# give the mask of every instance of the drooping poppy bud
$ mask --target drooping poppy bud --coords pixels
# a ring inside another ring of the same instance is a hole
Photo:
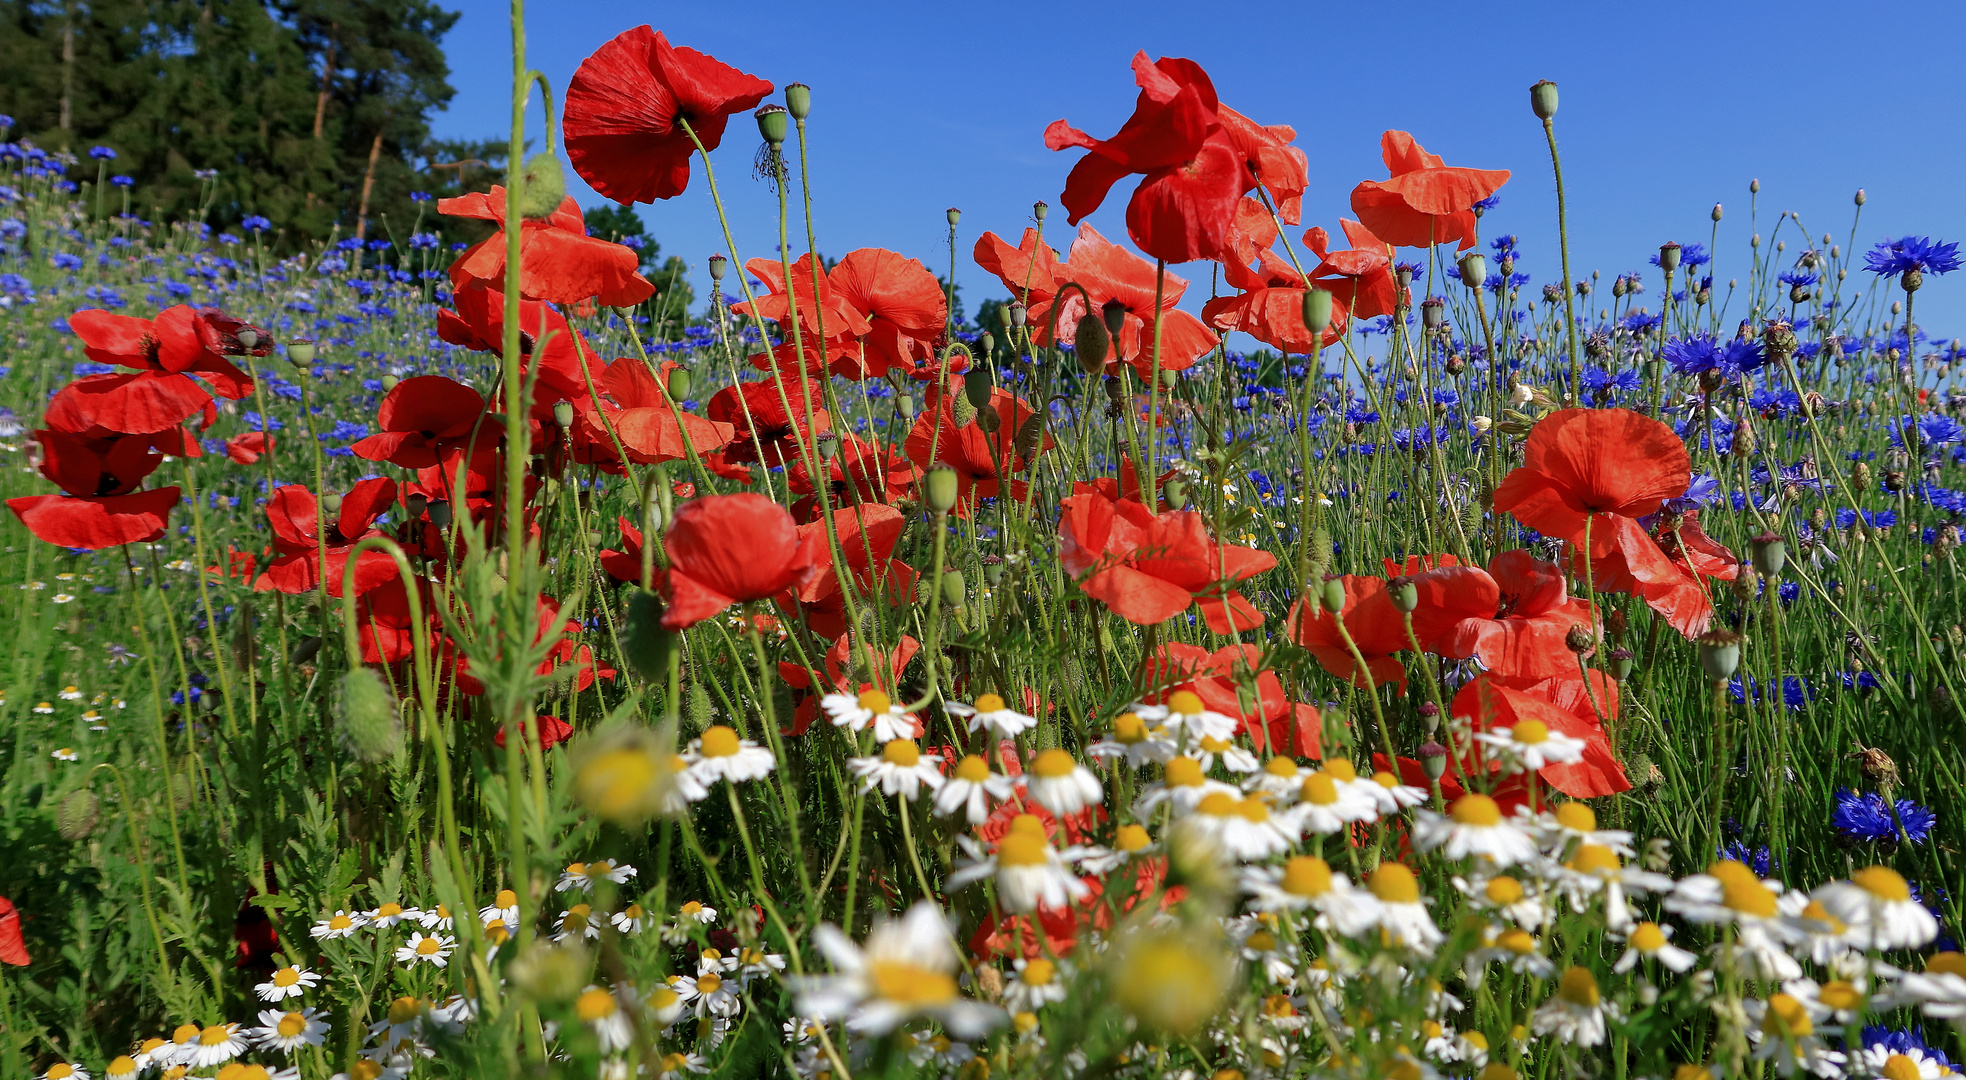
[[[557,156],[551,153],[540,153],[525,162],[520,185],[520,208],[522,217],[533,220],[546,219],[557,211],[565,197],[565,184],[561,165]]]
[[[942,599],[945,604],[953,606],[961,604],[966,594],[966,584],[960,572],[955,570],[948,570],[942,576],[940,583]]]
[[[394,390],[401,381],[400,377],[393,374],[385,374],[380,378],[379,382],[382,388],[385,393]]]
[[[1186,505],[1188,497],[1188,491],[1186,482],[1178,478],[1174,478],[1167,481],[1161,488],[1163,495],[1170,507],[1180,509]]]
[[[1110,338],[1103,321],[1091,318],[1081,318],[1074,333],[1075,354],[1080,367],[1089,375],[1096,375],[1104,370],[1109,348]]]
[[[786,85],[784,93],[786,108],[794,120],[803,121],[809,117],[811,104],[811,91],[809,85],[797,82]]]
[[[395,697],[378,673],[368,667],[355,667],[346,672],[340,680],[340,695],[337,705],[338,730],[349,751],[360,760],[373,764],[393,757],[401,745],[402,735]]]
[[[641,680],[653,682],[666,675],[668,654],[674,645],[674,633],[663,626],[664,605],[655,593],[637,588],[630,591],[625,624],[620,639],[623,664]]]
[[[971,405],[979,410],[990,404],[993,394],[993,388],[987,372],[981,369],[973,369],[964,376],[964,392]]]
[[[57,831],[62,838],[71,842],[85,839],[93,833],[99,818],[99,803],[94,793],[85,787],[72,792],[60,802],[57,814]]]
[[[1558,110],[1558,88],[1555,82],[1548,80],[1541,80],[1530,87],[1530,96],[1533,114],[1539,119],[1546,121],[1552,119]]]

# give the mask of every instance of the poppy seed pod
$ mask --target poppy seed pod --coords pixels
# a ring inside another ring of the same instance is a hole
[[[1421,303],[1422,324],[1428,329],[1439,329],[1445,325],[1444,300],[1434,297],[1429,297]]]
[[[1186,482],[1178,478],[1169,480],[1161,486],[1163,496],[1170,507],[1177,510],[1182,508],[1186,505],[1189,493]]]
[[[249,326],[241,329],[234,335],[240,346],[249,353],[257,347],[259,337],[258,332]]]
[[[692,372],[686,368],[676,368],[669,373],[667,388],[671,397],[677,400],[683,400],[688,398],[693,382]]]
[[[450,502],[446,500],[432,500],[428,503],[427,512],[431,523],[440,529],[448,527],[453,520],[452,507]]]
[[[1487,263],[1485,255],[1478,251],[1470,251],[1462,256],[1457,264],[1461,280],[1466,287],[1472,290],[1480,288],[1487,278]]]
[[[552,411],[555,424],[563,429],[572,427],[575,416],[574,405],[569,401],[562,400],[553,405]]]
[[[355,667],[346,672],[340,680],[340,693],[336,708],[339,734],[350,752],[361,761],[373,764],[393,757],[401,746],[402,735],[395,696],[377,672],[367,667]]]
[[[404,500],[404,504],[409,516],[413,520],[421,519],[430,503],[426,495],[414,493],[407,496]]]
[[[1305,292],[1302,304],[1302,316],[1306,329],[1317,334],[1322,334],[1331,324],[1333,313],[1333,298],[1330,292],[1319,289],[1310,289]]]
[[[1104,370],[1110,339],[1103,321],[1087,317],[1079,320],[1074,333],[1075,354],[1080,367],[1089,375],[1096,375]]]
[[[557,156],[551,153],[540,153],[525,161],[520,190],[520,209],[523,217],[530,220],[539,220],[547,218],[557,211],[565,196],[565,184],[561,165]]]
[[[945,216],[948,226],[953,230],[958,226],[961,218],[961,209],[952,207],[945,210]]]
[[[712,254],[708,260],[708,269],[713,281],[720,282],[725,275],[728,263],[727,258],[721,254]]]
[[[343,501],[342,496],[334,494],[328,494],[321,497],[321,504],[324,511],[331,514],[339,512]]]
[[[939,515],[948,513],[956,504],[959,493],[958,477],[953,469],[946,465],[937,465],[928,472],[924,482],[924,486],[928,504],[932,511]]]
[[[1785,565],[1786,555],[1786,543],[1781,535],[1771,532],[1765,532],[1750,539],[1750,559],[1757,572],[1767,577],[1775,578],[1780,576]]]
[[[1447,749],[1437,742],[1429,741],[1422,744],[1418,751],[1422,770],[1430,781],[1439,781],[1445,773],[1447,766]]]
[[[1531,110],[1537,118],[1546,121],[1552,119],[1558,110],[1558,88],[1555,82],[1548,80],[1541,80],[1530,87]]]
[[[1110,336],[1114,339],[1118,338],[1124,325],[1127,308],[1123,302],[1116,300],[1108,300],[1101,305],[1101,314],[1104,325]]]
[[[1622,682],[1628,679],[1635,665],[1633,653],[1629,649],[1619,648],[1614,650],[1609,654],[1610,664],[1610,673],[1615,681]]]
[[[395,389],[400,383],[400,378],[393,374],[385,374],[380,378],[379,382],[384,392],[386,393]]]
[[[814,444],[819,457],[822,461],[831,462],[837,456],[839,448],[839,439],[835,433],[827,432],[816,437]]]
[[[1027,324],[1028,312],[1026,305],[1019,301],[1014,300],[1005,308],[1011,328],[1022,328]]]
[[[1342,610],[1345,600],[1345,589],[1343,579],[1336,575],[1327,575],[1322,583],[1319,592],[1319,603],[1327,612],[1336,613]]]
[[[786,108],[794,120],[803,121],[810,115],[811,99],[811,91],[809,85],[795,82],[785,86],[784,95]]]
[[[917,409],[915,399],[910,396],[903,395],[897,398],[896,406],[898,415],[904,420],[912,421],[916,415]]]
[[[313,363],[317,354],[317,350],[315,342],[309,339],[298,339],[288,343],[287,350],[287,357],[292,364],[298,367],[308,367]]]
[[[978,344],[980,352],[986,356],[994,355],[995,346],[995,336],[989,331],[985,330],[979,335]]]
[[[1699,664],[1704,674],[1714,683],[1724,683],[1731,677],[1739,666],[1742,636],[1726,630],[1712,631],[1698,639],[1697,655]]]
[[[1682,254],[1681,246],[1676,242],[1667,242],[1661,246],[1659,256],[1659,264],[1666,274],[1674,273],[1680,265]]]
[[[1400,578],[1388,583],[1386,593],[1394,608],[1403,613],[1410,613],[1416,610],[1420,604],[1417,587],[1411,580]]]
[[[1040,224],[1044,221],[1048,212],[1048,204],[1041,200],[1033,203],[1033,216]]]
[[[784,107],[774,104],[768,104],[760,107],[753,113],[761,136],[771,146],[781,146],[787,137],[789,116]]]

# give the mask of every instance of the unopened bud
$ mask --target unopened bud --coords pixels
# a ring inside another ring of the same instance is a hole
[[[1074,344],[1077,361],[1087,375],[1097,375],[1105,369],[1110,340],[1105,325],[1101,320],[1089,317],[1081,317],[1074,334]]]
[[[1721,203],[1716,202],[1713,207],[1711,213],[1711,220],[1716,223],[1722,220],[1723,216],[1723,208]]]
[[[575,418],[575,410],[573,404],[569,401],[562,400],[553,405],[552,412],[555,424],[564,430],[571,427]]]
[[[57,816],[57,831],[62,838],[71,842],[85,839],[94,832],[99,818],[99,803],[94,793],[85,787],[70,792],[59,804]]]
[[[384,374],[379,380],[380,385],[385,393],[392,391],[399,385],[401,381],[399,377],[393,374]]]
[[[1308,289],[1304,295],[1302,307],[1302,315],[1305,326],[1312,333],[1321,334],[1331,325],[1333,314],[1333,298],[1330,292],[1320,289]]]
[[[1565,634],[1565,645],[1574,654],[1581,656],[1590,653],[1596,646],[1595,636],[1589,628],[1581,624],[1573,624]]]
[[[1867,198],[1865,191],[1861,188],[1855,193],[1854,200],[1855,205],[1860,207],[1866,204]]]
[[[815,438],[815,448],[820,459],[825,462],[831,462],[837,456],[839,448],[839,439],[836,433],[826,431]]]
[[[966,584],[961,573],[955,570],[948,570],[942,576],[940,585],[943,604],[954,606],[962,603],[966,594]]]
[[[1860,490],[1865,490],[1869,488],[1872,480],[1872,470],[1866,462],[1857,462],[1852,466],[1851,475],[1853,486]]]
[[[938,465],[927,473],[924,483],[928,506],[936,514],[946,514],[955,506],[959,495],[959,482],[955,471],[946,465]]]
[[[676,400],[688,400],[693,383],[693,374],[690,369],[680,367],[670,371],[666,385],[671,397]]]
[[[1173,478],[1162,485],[1161,490],[1165,499],[1169,506],[1175,509],[1181,509],[1186,505],[1189,493],[1186,482],[1178,478]]]
[[[973,368],[963,376],[964,381],[963,390],[973,408],[980,409],[992,403],[993,387],[988,373],[980,368]]]
[[[1874,747],[1862,749],[1858,756],[1860,772],[1873,783],[1882,786],[1897,786],[1900,778],[1899,770],[1891,757],[1884,750]]]
[[[360,760],[373,764],[393,757],[401,745],[401,731],[395,697],[378,673],[368,667],[355,667],[346,672],[340,681],[340,693],[336,708],[339,734],[350,752]]]
[[[1342,578],[1336,575],[1327,575],[1319,589],[1319,601],[1324,610],[1335,614],[1343,609],[1346,597],[1346,592]]]
[[[565,185],[561,164],[556,154],[543,152],[527,160],[524,165],[520,190],[520,209],[522,217],[532,220],[541,220],[549,217],[556,212],[565,198]]]

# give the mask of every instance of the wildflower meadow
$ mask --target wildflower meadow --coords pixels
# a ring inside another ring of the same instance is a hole
[[[1966,649],[1958,552],[1966,501],[1960,347],[1915,321],[1926,289],[1955,288],[1956,242],[1870,235],[1855,204],[1771,215],[1756,186],[1650,251],[1570,251],[1557,85],[1528,86],[1520,122],[1546,134],[1542,160],[1446,162],[1403,129],[1383,134],[1384,174],[1321,191],[1289,116],[1237,112],[1194,60],[1107,51],[1097,61],[1139,98],[1117,132],[1030,131],[1070,172],[1022,221],[947,216],[947,249],[890,252],[816,229],[806,136],[855,123],[827,112],[824,85],[777,84],[643,25],[604,37],[564,87],[531,70],[516,33],[508,167],[385,234],[296,244],[277,221],[146,220],[103,156],[0,141],[0,738],[0,1077],[46,1080],[397,1080],[415,1077],[1371,1078],[1375,1080],[1792,1077],[1929,1080],[1965,1069],[1966,957],[1960,953]],[[663,200],[723,225],[710,296],[686,310],[632,245],[587,227],[559,153],[596,192],[622,205]],[[736,251],[724,198],[740,182],[776,196],[776,252]],[[1558,222],[1558,250],[1527,250],[1482,223],[1503,197]],[[954,302],[959,260],[999,281],[969,315]],[[1720,250],[1719,221],[1753,215],[1753,243]],[[1123,203],[1126,236],[1104,237],[1082,218]],[[438,223],[476,223],[489,239],[455,244]]]

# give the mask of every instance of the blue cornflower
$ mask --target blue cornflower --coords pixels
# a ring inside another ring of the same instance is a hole
[[[1721,498],[1721,490],[1717,480],[1712,474],[1695,474],[1689,482],[1686,492],[1680,497],[1666,500],[1665,507],[1677,513],[1684,513],[1704,505],[1712,504]]]
[[[1892,820],[1891,808],[1880,793],[1857,794],[1847,789],[1839,789],[1835,795],[1835,805],[1832,811],[1832,826],[1839,833],[1850,839],[1876,841],[1892,839],[1898,835],[1897,823]],[[1913,843],[1923,843],[1937,820],[1934,813],[1909,799],[1898,799],[1895,806],[1898,818],[1903,824],[1905,836]]]
[[[1937,413],[1927,413],[1918,418],[1916,425],[1920,434],[1921,441],[1931,446],[1943,446],[1958,442],[1966,437],[1966,429],[1957,421],[1943,414]]]
[[[1767,359],[1758,341],[1733,339],[1723,342],[1710,335],[1703,334],[1688,338],[1670,338],[1661,349],[1665,360],[1681,375],[1696,375],[1715,370],[1730,379],[1761,368]]]
[[[1484,213],[1495,208],[1499,203],[1499,195],[1491,195],[1475,202],[1472,206],[1471,209]],[[6,125],[0,124],[1,127]]]
[[[1926,1058],[1934,1061],[1949,1069],[1953,1068],[1952,1063],[1944,1052],[1931,1046],[1926,1040],[1922,1027],[1898,1031],[1875,1025],[1868,1025],[1863,1028],[1861,1043],[1867,1049],[1882,1049],[1888,1054],[1903,1054],[1916,1049]]]
[[[1795,287],[1805,288],[1815,284],[1819,280],[1819,276],[1813,273],[1798,271],[1791,271],[1780,274],[1778,280],[1785,284]]]
[[[1884,240],[1865,255],[1865,269],[1883,276],[1892,276],[1910,272],[1931,273],[1935,275],[1943,275],[1959,268],[1961,264],[1956,243],[1938,243],[1927,237],[1906,236],[1895,240]]]
[[[117,152],[112,148],[106,146],[98,145],[91,148],[87,153],[90,158],[98,160],[113,160],[117,158]]]
[[[116,175],[109,178],[113,185],[120,187],[128,188],[134,186],[134,179],[126,175]]]
[[[248,215],[241,220],[241,227],[251,232],[258,232],[271,228],[271,223],[269,219],[260,215]]]
[[[1785,606],[1793,604],[1800,594],[1800,582],[1791,580],[1783,582],[1778,591],[1778,595]],[[1864,673],[1868,677],[1875,681],[1874,676]]]
[[[1771,872],[1772,858],[1771,849],[1767,846],[1750,847],[1743,841],[1735,840],[1722,845],[1718,850],[1718,857],[1723,860],[1731,860],[1743,863],[1752,869],[1758,877],[1766,877]]]
[[[412,201],[420,202],[433,200],[434,196],[430,193],[419,191],[413,191],[409,194]]]
[[[1642,310],[1629,315],[1620,321],[1619,325],[1625,330],[1636,335],[1644,335],[1656,328],[1662,322],[1662,317]]]

